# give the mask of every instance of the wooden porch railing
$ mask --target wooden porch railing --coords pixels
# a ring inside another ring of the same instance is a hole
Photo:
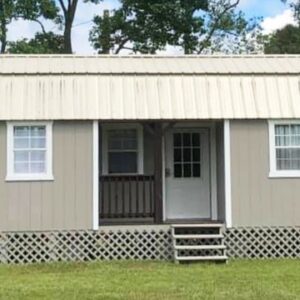
[[[99,215],[100,219],[120,219],[147,218],[154,218],[154,175],[125,175],[119,176],[111,175],[99,176],[100,189],[99,206]]]

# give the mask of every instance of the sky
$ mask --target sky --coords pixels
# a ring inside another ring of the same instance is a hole
[[[264,33],[270,33],[285,26],[285,25],[293,23],[293,18],[291,10],[279,0],[240,0],[239,9],[243,11],[248,18],[256,16],[263,17],[262,26]],[[86,55],[95,53],[88,41],[89,31],[92,25],[93,15],[102,14],[104,9],[115,9],[118,5],[118,0],[105,0],[97,5],[89,3],[84,4],[82,0],[79,0],[79,4],[76,15],[72,35],[73,45],[73,49],[76,54],[81,54]],[[9,27],[8,36],[9,40],[17,40],[23,38],[30,38],[34,36],[35,32],[40,29],[38,25],[34,23],[25,21],[14,21]],[[48,22],[45,27],[49,30],[55,30],[53,23]],[[172,49],[168,48],[165,54],[172,54]]]

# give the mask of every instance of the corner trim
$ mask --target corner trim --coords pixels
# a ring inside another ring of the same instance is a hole
[[[224,162],[225,168],[224,172],[225,178],[225,213],[226,225],[228,228],[232,227],[232,204],[231,183],[231,147],[230,126],[230,121],[228,120],[224,120]]]
[[[98,179],[99,171],[99,126],[98,121],[93,121],[93,225],[92,223],[93,230],[97,230],[99,227],[99,183]]]

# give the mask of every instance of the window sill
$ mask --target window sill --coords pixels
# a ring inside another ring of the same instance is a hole
[[[4,179],[8,182],[21,181],[53,181],[54,179],[53,175],[46,175],[42,174],[40,175],[33,175],[35,176],[29,175],[7,175],[6,179]]]
[[[269,174],[269,178],[300,178],[300,171],[284,171],[282,172],[279,171],[275,172],[270,172]]]

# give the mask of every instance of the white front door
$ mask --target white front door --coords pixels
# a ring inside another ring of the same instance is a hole
[[[210,180],[210,160],[209,129],[185,128],[187,129],[174,129],[169,131],[166,136],[166,151],[165,156],[166,168],[165,172],[166,180],[166,219],[211,219]]]

